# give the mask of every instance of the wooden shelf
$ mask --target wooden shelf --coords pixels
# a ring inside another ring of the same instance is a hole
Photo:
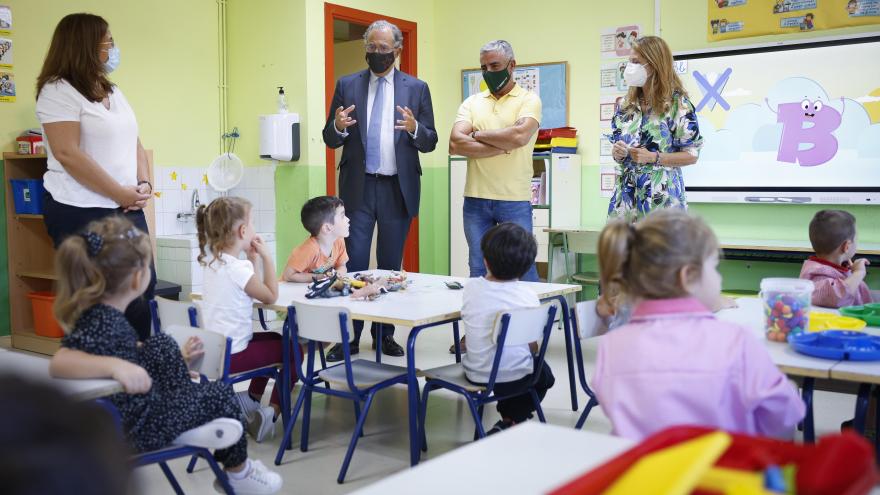
[[[53,272],[49,271],[33,270],[22,270],[15,273],[20,277],[41,279],[50,280],[56,280],[58,279],[57,275]]]
[[[13,152],[3,152],[3,160],[14,159],[46,159],[48,155],[44,154],[20,154]]]
[[[37,219],[42,220],[44,219],[44,215],[40,214],[14,214],[14,218],[18,220]]]
[[[53,338],[36,335],[31,327],[23,329],[16,329],[12,334],[12,346],[17,349],[20,349],[51,356],[60,348],[60,344],[61,338]],[[30,311],[30,307],[26,310]]]

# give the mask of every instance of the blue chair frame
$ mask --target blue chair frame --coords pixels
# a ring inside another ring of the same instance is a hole
[[[578,365],[578,372],[580,385],[589,398],[588,402],[584,408],[575,426],[576,429],[581,429],[592,409],[599,404],[597,397],[588,384],[585,371],[583,354],[582,350],[579,325],[576,315],[576,308],[570,308],[570,320],[573,328],[572,337],[574,341],[575,354]]]
[[[212,454],[207,448],[190,446],[169,446],[169,447],[154,451],[133,455],[132,462],[134,468],[140,467],[152,464],[159,464],[160,468],[177,495],[184,495],[183,491],[167,463],[172,460],[190,456],[194,458],[201,457],[205,458],[222,488],[229,495],[234,495],[234,491],[230,485],[226,474],[214,458]],[[116,407],[108,399],[99,399],[95,401],[110,414],[118,430],[122,432],[121,418]]]
[[[289,352],[283,352],[281,372],[277,367],[265,367],[247,371],[230,378],[231,356],[231,338],[227,337],[226,342],[225,357],[223,365],[223,375],[220,380],[230,385],[264,376],[275,380],[280,383],[282,387],[280,395],[282,416],[282,422],[286,425],[289,420],[290,390],[294,384],[289,383]],[[154,300],[150,300],[149,305],[153,320],[154,333],[161,333],[161,324],[158,314],[158,303]],[[191,327],[198,327],[197,309],[193,306],[189,306],[188,311]],[[282,344],[286,349],[291,342],[287,324],[282,329]],[[193,455],[187,468],[188,474],[194,471],[199,455]],[[208,379],[202,375],[201,379],[204,383]],[[262,323],[262,311],[260,311],[261,323]],[[324,357],[322,352],[322,362]]]
[[[485,437],[486,433],[482,423],[483,408],[487,404],[512,397],[521,394],[511,394],[500,396],[494,395],[494,388],[511,318],[510,313],[504,313],[501,317],[501,328],[496,343],[496,350],[488,382],[483,390],[475,392],[467,390],[459,385],[444,380],[428,378],[424,387],[419,413],[419,430],[421,434],[422,451],[427,451],[425,424],[427,405],[429,395],[432,390],[443,388],[463,395],[466,399],[475,423],[475,429],[474,440]],[[552,331],[557,310],[556,305],[549,305],[547,319],[542,332],[542,339],[538,354],[533,363],[533,370],[540,371],[543,366],[550,335]],[[545,424],[546,420],[540,404],[540,400],[534,387],[539,378],[539,373],[533,373],[533,380],[527,389],[535,406],[539,421]]]
[[[349,391],[321,387],[322,383],[329,386],[318,374],[314,368],[316,349],[322,348],[323,343],[308,339],[307,347],[308,355],[305,372],[301,369],[305,358],[299,345],[294,347],[294,363],[303,384],[289,420],[285,425],[285,431],[275,459],[275,464],[280,466],[285,450],[292,448],[292,433],[299,411],[303,407],[300,448],[305,453],[308,449],[311,403],[312,393],[320,393],[352,400],[354,405],[356,424],[337,479],[338,484],[343,482],[359,438],[363,435],[363,426],[376,392],[394,385],[407,383],[407,374],[403,373],[392,379],[386,380],[361,390],[355,385],[352,373],[351,357],[348,345],[342,345],[344,360],[340,363],[331,367],[344,366]],[[293,340],[299,342],[299,329],[296,320],[296,309],[289,305],[285,326],[285,331],[290,329]],[[349,342],[348,316],[340,311],[338,321],[342,342]]]

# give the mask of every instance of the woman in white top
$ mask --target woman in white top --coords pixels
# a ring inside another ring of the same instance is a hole
[[[142,231],[148,231],[143,209],[152,194],[146,155],[138,137],[138,126],[133,112],[122,92],[107,77],[119,64],[119,54],[106,21],[97,15],[79,13],[64,17],[56,28],[37,83],[36,113],[47,139],[46,146],[48,169],[44,176],[44,218],[48,233],[56,247],[68,236],[80,232],[89,222],[111,215],[123,215]],[[152,279],[144,296],[131,303],[125,314],[143,341],[150,333],[150,316],[147,300],[152,298],[156,272],[151,265]]]

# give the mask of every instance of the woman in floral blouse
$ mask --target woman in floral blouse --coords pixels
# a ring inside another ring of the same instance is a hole
[[[622,218],[633,223],[657,208],[687,208],[681,167],[696,163],[702,142],[694,107],[673,67],[672,54],[666,42],[654,35],[637,39],[624,74],[629,90],[612,120],[612,133],[609,137],[613,144],[612,157],[619,164],[614,191],[608,210],[609,219]]]

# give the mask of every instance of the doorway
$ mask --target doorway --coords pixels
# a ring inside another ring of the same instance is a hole
[[[364,58],[363,35],[368,25],[377,20],[384,19],[398,26],[403,34],[403,48],[397,68],[417,78],[417,23],[325,2],[325,114],[328,116],[337,78],[365,69],[366,65]],[[402,266],[405,271],[419,272],[419,235],[418,218],[414,218],[412,222],[405,246]],[[338,189],[337,167],[341,154],[341,148],[335,150],[326,148],[326,182],[328,195],[335,195]]]

